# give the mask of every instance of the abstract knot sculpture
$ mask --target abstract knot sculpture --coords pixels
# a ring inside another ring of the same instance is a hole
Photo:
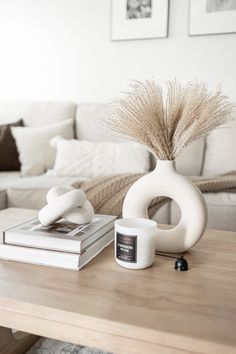
[[[85,193],[81,190],[73,190],[65,188],[57,187],[53,187],[48,191],[47,196],[47,205],[42,208],[39,212],[38,216],[39,220],[42,224],[46,226],[51,224],[62,218],[66,219],[68,221],[73,222],[78,224],[82,224],[90,222],[94,215],[94,211],[93,207],[86,197]]]

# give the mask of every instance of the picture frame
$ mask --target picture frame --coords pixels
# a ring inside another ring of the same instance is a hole
[[[236,0],[189,0],[189,23],[188,34],[191,36],[204,35],[217,34],[236,33]]]
[[[158,38],[166,38],[168,35],[168,22],[169,0],[111,0],[110,33],[110,40],[115,41]]]

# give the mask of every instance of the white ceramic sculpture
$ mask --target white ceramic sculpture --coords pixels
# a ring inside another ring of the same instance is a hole
[[[179,206],[181,210],[181,218],[179,223],[171,229],[167,230],[161,229],[157,227],[156,244],[156,250],[162,252],[178,253],[186,251],[196,244],[203,235],[207,221],[207,206],[203,195],[199,189],[186,177],[178,173],[175,168],[175,162],[167,160],[158,160],[155,170],[136,181],[129,190],[125,198],[123,206],[123,218],[148,218],[148,207],[150,203],[155,197],[162,196],[168,197],[174,200]]]
[[[82,224],[90,222],[94,215],[94,211],[93,207],[86,197],[85,193],[81,190],[73,190],[65,188],[57,187],[53,187],[48,191],[47,196],[47,205],[42,208],[39,212],[38,216],[39,220],[42,224],[46,226],[51,224],[62,218],[67,220],[78,224]]]

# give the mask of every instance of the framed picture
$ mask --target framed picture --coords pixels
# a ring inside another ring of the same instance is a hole
[[[117,41],[118,40],[142,39],[153,38],[163,38],[167,37],[168,25],[168,12],[169,0],[111,0],[111,40]]]
[[[201,35],[212,34],[235,33],[236,31],[236,0],[189,0],[189,35]]]

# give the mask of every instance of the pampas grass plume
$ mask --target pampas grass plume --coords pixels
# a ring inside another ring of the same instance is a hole
[[[231,120],[232,114],[232,105],[222,93],[219,87],[212,93],[208,91],[206,84],[195,82],[190,82],[184,87],[176,81],[169,81],[167,84],[167,90],[166,99],[163,98],[163,94],[161,86],[155,80],[148,80],[144,82],[135,81],[131,83],[129,91],[124,93],[123,97],[111,103],[109,113],[104,119],[104,124],[119,135],[138,142],[144,145],[157,159],[164,160],[172,160],[176,158],[185,147],[197,140],[207,136],[210,132]]]

